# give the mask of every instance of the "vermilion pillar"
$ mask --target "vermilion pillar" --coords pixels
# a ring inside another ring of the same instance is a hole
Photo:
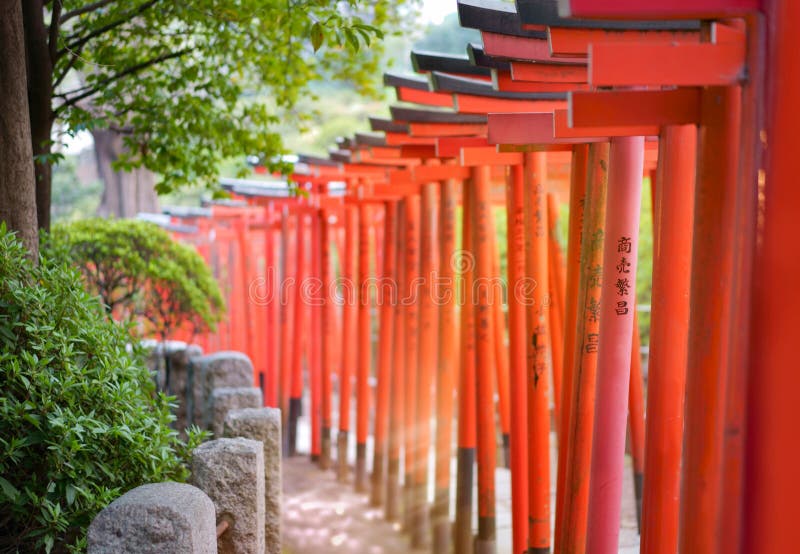
[[[507,191],[508,250],[509,357],[511,426],[510,431],[510,455],[513,553],[527,552],[528,546],[528,442],[527,407],[527,364],[526,301],[529,294],[525,277],[525,193],[524,170],[521,165],[513,165],[510,169]]]
[[[321,383],[321,448],[319,464],[322,469],[329,469],[331,462],[332,398],[332,369],[334,365],[334,331],[336,314],[332,288],[334,284],[332,268],[331,245],[332,234],[330,229],[335,225],[331,220],[333,215],[322,209],[320,218],[321,266],[320,271],[322,304],[321,302],[322,334],[321,338],[322,352]]]
[[[396,300],[391,381],[391,393],[389,397],[390,411],[388,444],[387,485],[385,514],[388,521],[395,521],[399,519],[401,511],[400,464],[404,433],[405,377],[406,368],[405,363],[405,313],[402,301],[405,291],[405,230],[404,226],[405,214],[404,201],[400,201],[396,215],[396,278]]]
[[[691,305],[689,332],[686,395],[683,453],[681,472],[681,507],[679,548],[681,552],[715,552],[719,539],[717,529],[720,513],[723,432],[729,345],[732,273],[735,209],[734,199],[737,179],[738,139],[740,120],[740,91],[737,87],[703,89],[699,133],[692,258]]]
[[[405,420],[404,441],[405,469],[404,490],[405,500],[404,505],[405,529],[412,532],[417,524],[416,519],[421,515],[416,506],[414,492],[414,473],[419,454],[416,439],[417,384],[419,352],[419,299],[418,282],[420,270],[420,196],[416,194],[405,197],[405,288],[402,299],[405,309],[405,342],[406,346],[405,365],[405,407],[404,412]]]
[[[630,447],[631,453],[638,528],[641,534],[642,519],[641,519],[643,484],[645,428],[644,409],[644,385],[641,358],[641,347],[638,318],[634,310],[634,317],[630,363],[629,406],[629,415]]]
[[[689,297],[693,212],[691,200],[694,195],[697,132],[693,125],[664,128],[659,163],[661,180],[656,188],[654,230],[654,257],[648,378],[645,453],[645,479],[643,494],[641,548],[643,554],[673,554],[677,551],[681,453],[682,447],[687,345],[689,318]],[[666,225],[655,224],[666,220]]]
[[[374,506],[382,505],[385,491],[384,470],[387,457],[390,383],[392,379],[392,371],[396,294],[396,280],[397,204],[394,200],[385,203],[383,263],[382,277],[379,283],[377,293],[377,302],[380,312],[379,356],[378,360],[374,442],[374,448],[371,501]]]
[[[556,521],[554,539],[556,551],[561,551],[564,507],[566,489],[565,484],[567,465],[568,430],[570,426],[574,369],[574,363],[576,348],[575,344],[578,320],[578,291],[582,268],[581,262],[581,245],[582,241],[587,188],[588,162],[589,145],[576,145],[573,150],[571,166],[567,254],[567,278],[565,300],[564,344],[562,390],[560,408],[561,417],[558,432],[557,483],[556,492]]]
[[[602,280],[602,293],[600,299],[600,341],[597,360],[597,379],[588,518],[587,552],[617,553],[620,522],[623,470],[630,376],[630,363],[635,304],[635,288],[644,150],[644,139],[640,137],[615,137],[611,142]]]
[[[547,193],[548,245],[549,303],[550,301],[549,318],[552,355],[553,399],[555,416],[556,432],[561,429],[561,401],[562,395],[564,335],[564,304],[566,284],[565,280],[563,255],[557,238],[558,214],[558,202],[554,194]]]
[[[475,287],[466,293],[473,296],[468,300],[475,304],[476,386],[478,486],[478,535],[475,545],[477,554],[492,553],[496,551],[495,493],[496,443],[494,402],[492,396],[493,385],[492,368],[492,341],[491,332],[492,308],[490,304],[491,292],[492,261],[491,234],[495,233],[492,223],[491,184],[489,178],[489,167],[485,166],[473,169],[474,209],[473,247],[475,254]]]
[[[475,318],[472,294],[474,282],[475,260],[473,252],[473,243],[474,191],[473,180],[468,180],[463,183],[462,220],[462,254],[459,261],[461,278],[461,293],[458,299],[461,307],[460,316],[460,371],[458,389],[458,437],[456,489],[456,507],[454,531],[454,548],[456,552],[470,554],[473,550],[472,524],[473,504],[473,472],[476,449],[476,403]]]
[[[302,338],[306,330],[306,304],[303,294],[303,281],[305,277],[305,214],[300,210],[297,218],[296,241],[296,279],[294,293],[294,309],[293,336],[291,344],[292,362],[291,387],[289,401],[288,442],[288,456],[294,456],[297,451],[297,425],[302,409],[302,396],[303,382],[302,375],[303,343]]]
[[[280,351],[280,308],[279,287],[280,280],[279,255],[276,251],[275,244],[275,234],[273,228],[273,204],[271,203],[266,211],[265,232],[265,260],[266,264],[265,285],[267,300],[267,330],[265,338],[268,346],[267,353],[267,369],[265,377],[264,404],[269,407],[278,407],[278,398]]]
[[[322,253],[321,210],[315,208],[311,214],[311,273],[308,286],[303,287],[309,297],[304,301],[309,304],[310,312],[310,337],[308,349],[309,355],[309,375],[311,403],[311,447],[310,451],[312,462],[320,458],[322,433],[321,429],[322,407],[322,339],[314,340],[314,336],[322,337],[322,304],[321,275]]]
[[[546,152],[524,154],[525,202],[525,224],[526,228],[525,261],[527,277],[535,282],[526,312],[527,346],[528,437],[529,449],[528,457],[529,515],[529,552],[540,554],[548,553],[550,548],[550,403],[548,382],[549,360],[549,307],[547,303],[548,285],[548,232],[545,184],[547,169]]]
[[[559,552],[585,552],[586,544],[588,500],[595,398],[595,384],[598,348],[600,339],[599,316],[600,287],[602,280],[602,274],[605,212],[608,175],[609,143],[597,143],[589,147],[587,188],[581,237],[580,266],[576,305],[577,320],[572,350],[572,382],[569,401],[570,411],[565,437],[567,444],[565,466],[563,522],[560,530],[561,544],[555,548]]]
[[[345,237],[344,260],[342,267],[343,321],[343,335],[342,363],[340,381],[340,389],[339,434],[337,444],[338,479],[343,481],[348,478],[349,470],[347,458],[350,422],[352,376],[358,360],[357,345],[356,338],[358,334],[358,316],[359,288],[357,283],[358,263],[357,251],[358,247],[358,241],[359,215],[357,206],[347,205],[345,209]]]
[[[767,71],[768,97],[764,100],[767,108],[766,127],[766,166],[758,181],[760,227],[758,236],[752,304],[751,341],[745,455],[742,552],[773,554],[795,550],[800,539],[800,530],[796,518],[796,500],[800,495],[800,480],[797,473],[796,424],[798,417],[797,392],[800,388],[800,376],[796,370],[797,316],[800,311],[797,277],[800,272],[800,250],[796,241],[798,222],[795,208],[800,198],[796,177],[797,160],[796,135],[800,120],[797,99],[800,95],[800,76],[796,70],[800,15],[800,4],[789,0],[769,0],[764,3],[770,30]]]
[[[356,460],[354,486],[357,492],[367,492],[366,450],[369,427],[369,418],[371,394],[369,379],[371,372],[372,353],[371,348],[370,279],[370,246],[371,206],[362,202],[359,206],[358,289],[359,302],[358,317],[358,359],[356,381],[356,426]]]
[[[282,418],[284,449],[284,455],[288,453],[288,421],[292,360],[292,326],[293,316],[291,291],[290,284],[294,283],[294,253],[291,247],[290,234],[291,224],[288,206],[284,206],[281,216],[281,281],[278,288],[280,308],[280,388],[279,407],[281,408]]]
[[[501,277],[499,250],[497,243],[497,234],[495,221],[492,213],[491,225],[494,232],[491,237],[492,272],[488,282],[492,284],[491,307],[492,311],[491,330],[495,376],[495,381],[498,399],[498,413],[500,421],[500,428],[502,433],[503,465],[508,468],[510,462],[509,443],[510,424],[509,379],[509,362],[505,336],[506,336],[505,316],[503,312],[502,290],[499,285]],[[494,286],[495,282],[499,286]]]
[[[455,257],[456,253],[456,181],[447,179],[440,184],[439,237],[439,258],[438,277],[435,283],[434,296],[439,307],[439,325],[438,329],[439,343],[436,383],[436,462],[434,503],[431,510],[433,549],[434,554],[450,552],[451,533],[449,516],[453,409],[455,375],[458,364],[458,323],[456,317]]]
[[[419,330],[419,352],[417,385],[416,434],[416,446],[418,450],[417,462],[414,469],[415,503],[420,511],[412,536],[412,547],[420,548],[429,544],[429,532],[428,503],[427,499],[429,458],[431,446],[432,387],[437,364],[438,328],[438,308],[433,297],[433,280],[435,276],[437,262],[436,241],[436,231],[438,224],[436,205],[437,184],[429,183],[421,186],[420,253],[420,284],[417,301],[420,307]]]

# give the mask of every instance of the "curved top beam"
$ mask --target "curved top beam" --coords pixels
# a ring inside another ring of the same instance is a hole
[[[522,26],[546,26],[572,28],[593,28],[609,30],[699,30],[701,23],[697,20],[651,20],[647,21],[637,20],[597,20],[563,17],[559,15],[558,0],[516,0],[516,9]],[[644,0],[644,4],[650,3]]]

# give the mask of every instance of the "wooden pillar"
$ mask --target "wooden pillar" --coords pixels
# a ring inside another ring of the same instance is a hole
[[[567,450],[569,442],[568,430],[570,426],[574,375],[575,345],[579,311],[578,290],[583,268],[581,261],[581,245],[584,234],[583,227],[586,204],[589,145],[576,145],[573,150],[571,164],[567,256],[567,276],[565,300],[565,314],[563,348],[563,368],[562,389],[560,407],[561,417],[558,429],[558,444],[556,500],[556,520],[554,538],[555,550],[561,552],[564,507],[566,494]],[[580,312],[581,321],[584,313]]]
[[[513,552],[528,552],[528,433],[527,410],[527,363],[526,302],[527,298],[525,266],[525,193],[524,170],[521,165],[511,166],[507,189],[508,253],[509,356],[511,429],[510,444],[510,455]]]
[[[664,128],[659,160],[661,180],[656,188],[654,227],[654,257],[648,378],[646,431],[644,472],[647,476],[643,493],[641,550],[643,554],[673,554],[677,552],[681,454],[682,448],[687,346],[689,322],[689,308],[693,207],[697,132],[694,125]],[[668,221],[668,225],[657,225],[655,221]]]
[[[321,338],[322,352],[321,383],[321,447],[319,464],[322,469],[329,469],[331,464],[332,426],[332,369],[334,365],[335,340],[334,333],[336,310],[334,298],[331,248],[333,217],[328,211],[322,209],[320,219],[321,264],[320,273],[322,290],[321,320],[322,334]]]
[[[440,183],[439,237],[439,258],[438,277],[434,296],[439,307],[439,322],[438,329],[439,345],[436,381],[436,458],[434,502],[431,511],[433,547],[434,554],[445,554],[451,551],[451,531],[449,518],[453,407],[455,375],[458,364],[458,324],[456,317],[455,257],[456,253],[456,181],[446,180]]]
[[[352,381],[353,372],[356,367],[358,358],[357,349],[359,288],[357,283],[358,263],[358,241],[359,215],[357,206],[347,205],[345,209],[345,242],[342,278],[343,308],[343,342],[340,387],[339,433],[337,441],[337,457],[338,477],[340,481],[347,481],[349,473],[349,468],[347,456],[349,439]]]
[[[730,324],[733,246],[738,141],[740,118],[740,92],[738,87],[715,87],[702,90],[701,123],[698,135],[698,162],[695,201],[688,356],[686,385],[685,428],[681,472],[681,507],[679,548],[681,552],[707,552],[716,550],[719,538],[717,530],[720,514],[720,505],[725,386],[727,376]]]
[[[492,293],[491,286],[492,261],[491,236],[495,231],[492,225],[491,208],[491,188],[488,165],[473,169],[474,209],[473,247],[475,254],[475,287],[467,293],[473,295],[472,301],[475,306],[476,391],[477,454],[478,470],[478,536],[475,544],[476,554],[487,554],[496,552],[495,485],[496,453],[495,412],[492,394],[493,388],[492,363],[493,359],[491,330],[492,312],[490,301]]]
[[[551,421],[548,376],[550,353],[549,318],[547,300],[548,289],[547,247],[548,233],[545,183],[547,167],[546,152],[524,154],[525,202],[525,223],[526,229],[525,254],[526,276],[535,283],[526,309],[527,351],[528,432],[529,450],[528,456],[529,518],[529,552],[537,554],[550,553],[550,435]]]
[[[356,457],[354,487],[357,492],[367,492],[366,446],[369,429],[369,420],[371,393],[369,382],[372,361],[371,342],[371,334],[370,263],[371,259],[370,244],[370,228],[372,224],[371,205],[362,202],[359,206],[358,273],[358,330],[357,334],[358,346],[358,357],[356,381]]]
[[[321,453],[322,428],[322,357],[322,300],[321,279],[322,251],[321,210],[314,208],[311,213],[311,231],[310,235],[311,255],[310,266],[311,272],[307,287],[303,282],[304,296],[304,302],[308,304],[310,309],[309,344],[308,350],[309,358],[308,362],[311,404],[311,435],[310,456],[312,461],[318,461]]]
[[[600,339],[599,316],[600,287],[602,279],[605,212],[608,177],[609,143],[596,143],[589,147],[587,188],[583,221],[580,254],[580,269],[576,307],[577,320],[572,358],[572,380],[569,418],[565,436],[567,447],[565,463],[564,506],[559,552],[585,552],[586,546],[588,500],[595,398],[595,384],[598,348]]]
[[[399,521],[401,511],[400,464],[404,435],[405,373],[407,369],[405,362],[405,308],[403,302],[405,287],[405,202],[401,200],[397,206],[396,221],[396,288],[397,298],[396,302],[391,380],[391,393],[389,397],[390,409],[388,447],[387,482],[385,515],[388,521]]]
[[[741,522],[744,528],[742,551],[770,554],[796,550],[800,535],[795,506],[800,493],[795,438],[798,410],[797,393],[800,383],[796,369],[797,315],[800,311],[797,277],[800,271],[800,250],[796,241],[798,223],[796,211],[800,194],[796,178],[797,169],[796,136],[800,120],[797,99],[800,94],[800,77],[796,69],[800,14],[800,4],[789,0],[769,0],[764,2],[770,31],[767,71],[766,134],[762,135],[766,148],[766,164],[758,179],[759,219],[752,308],[748,403],[746,425],[743,516]]]
[[[418,445],[415,431],[417,403],[417,370],[419,358],[419,309],[417,283],[420,271],[420,198],[418,194],[405,197],[405,289],[402,301],[405,307],[406,350],[405,362],[405,415],[404,446],[405,450],[404,503],[405,529],[413,534],[420,512],[416,506],[414,482],[414,472],[418,458]]]
[[[459,261],[461,277],[460,316],[460,370],[458,390],[458,439],[457,462],[456,507],[454,530],[454,548],[456,552],[469,554],[473,552],[472,526],[474,467],[476,456],[476,395],[475,328],[475,312],[472,300],[472,293],[474,282],[475,260],[473,251],[474,181],[471,179],[463,183],[462,218],[462,255]]]
[[[375,420],[375,434],[373,464],[371,502],[375,507],[383,504],[385,489],[384,469],[387,458],[390,383],[392,379],[392,371],[396,294],[396,271],[397,221],[397,203],[393,201],[385,202],[383,264],[382,275],[377,292],[377,302],[380,312],[379,350]]]
[[[296,239],[296,264],[294,296],[294,312],[293,333],[291,342],[292,364],[291,384],[289,401],[288,442],[288,456],[294,456],[297,452],[297,427],[302,408],[302,396],[303,384],[302,375],[303,343],[302,338],[306,330],[305,325],[306,305],[303,298],[303,288],[302,284],[305,277],[305,215],[304,211],[299,211],[297,218]]]

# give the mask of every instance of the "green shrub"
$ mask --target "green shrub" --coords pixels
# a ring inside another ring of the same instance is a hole
[[[219,287],[207,265],[193,247],[174,241],[167,232],[154,224],[136,220],[92,218],[55,226],[45,251],[55,255],[66,255],[80,270],[88,290],[99,297],[109,313],[119,319],[138,318],[144,325],[144,332],[154,334],[164,341],[180,328],[196,333],[212,330],[222,314],[224,304]]]
[[[169,398],[155,392],[153,381],[144,363],[142,350],[131,343],[129,331],[108,319],[96,299],[84,291],[78,271],[65,262],[43,256],[37,267],[25,258],[25,250],[2,225],[0,229],[0,425],[0,552],[64,552],[85,550],[85,531],[96,513],[125,491],[144,483],[168,480],[184,480],[187,476],[186,457],[200,436],[193,432],[185,445],[169,427],[171,420]]]

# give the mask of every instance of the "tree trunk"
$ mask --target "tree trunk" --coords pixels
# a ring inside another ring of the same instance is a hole
[[[43,0],[25,0],[22,2],[27,62],[27,78],[32,147],[36,182],[36,201],[38,225],[40,229],[49,230],[52,174],[50,160],[52,123],[53,64],[48,41],[48,28],[44,22]]]
[[[98,172],[104,183],[104,192],[98,211],[99,216],[134,217],[140,212],[156,212],[158,208],[157,196],[155,192],[155,174],[144,168],[135,169],[129,172],[123,171],[115,171],[112,167],[112,163],[125,151],[122,137],[119,133],[103,129],[99,129],[92,132],[94,138]]]
[[[36,203],[36,191],[27,93],[23,20],[20,0],[0,0],[0,221],[5,222],[10,230],[16,231],[34,260],[38,258],[38,237]]]

